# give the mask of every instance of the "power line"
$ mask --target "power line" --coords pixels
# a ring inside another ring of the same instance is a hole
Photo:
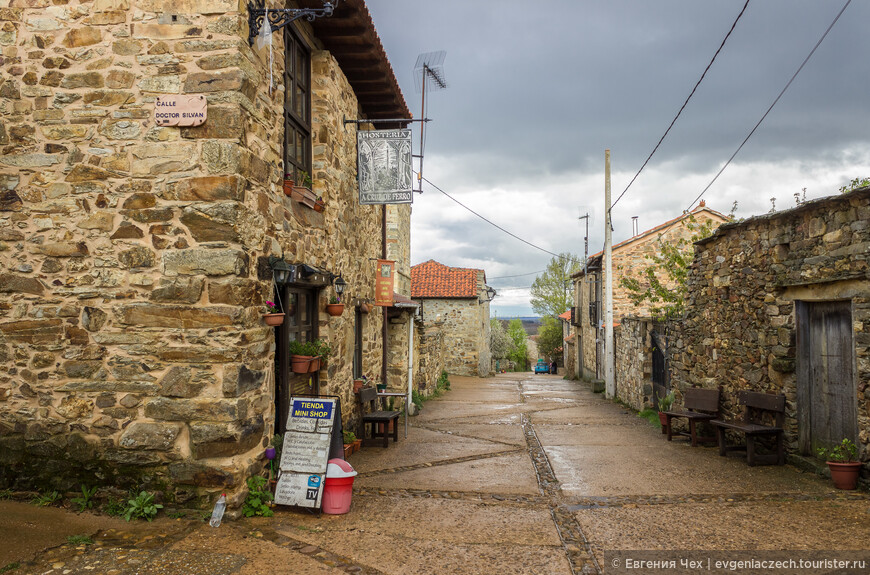
[[[476,216],[494,227],[516,239],[536,249],[560,259],[567,259],[572,262],[577,263],[583,263],[571,258],[567,258],[536,245],[522,238],[493,222],[461,202],[436,185],[424,177],[422,179],[434,188],[453,201]]]
[[[755,132],[784,94],[810,59],[849,5],[852,0],[847,0],[842,8],[798,68],[773,102],[735,151],[710,182],[690,205],[687,211],[700,200],[700,199],[713,184],[728,166]]]
[[[638,171],[623,191],[611,205],[610,211],[625,194],[643,170],[660,146],[694,94],[701,83],[741,18],[748,6],[750,0],[746,0],[745,4],[718,48],[713,57],[674,118],[654,148]]]
[[[539,271],[513,275],[503,276],[497,276],[489,278],[489,280],[502,279],[512,278],[538,274],[548,271],[546,270],[539,270]]]

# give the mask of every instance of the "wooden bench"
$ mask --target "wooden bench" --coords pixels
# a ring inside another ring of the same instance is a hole
[[[680,411],[669,411],[663,412],[666,420],[665,427],[668,441],[672,440],[673,433],[672,428],[672,419],[679,418],[684,418],[688,420],[689,432],[679,434],[691,437],[691,446],[696,447],[699,442],[717,442],[716,436],[698,436],[696,431],[698,423],[710,422],[719,416],[719,403],[720,389],[713,389],[690,388],[683,391],[683,404],[685,409]]]
[[[377,409],[378,394],[376,389],[371,387],[364,387],[359,390],[359,399],[361,406],[363,429],[362,441],[364,446],[373,445],[380,445],[386,448],[389,444],[390,428],[391,422],[393,427],[392,434],[394,442],[398,442],[398,422],[401,412],[397,411],[383,411]],[[366,424],[371,425],[371,438],[366,438]]]
[[[716,419],[710,422],[717,427],[719,450],[721,456],[726,456],[729,451],[745,450],[748,464],[753,467],[757,463],[771,463],[782,465],[786,462],[783,441],[783,430],[785,407],[785,396],[757,392],[741,391],[738,394],[738,403],[744,407],[744,415],[742,420],[725,421]],[[773,437],[776,444],[776,453],[766,454],[756,454],[756,439],[760,437]],[[726,442],[726,433],[727,429],[742,433],[746,436],[746,446],[728,446]],[[766,423],[766,419],[772,419],[774,424],[770,425]]]

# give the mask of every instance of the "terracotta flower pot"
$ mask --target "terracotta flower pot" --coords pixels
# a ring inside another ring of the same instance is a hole
[[[354,449],[353,447],[354,452],[358,451],[361,449],[362,443],[362,439],[356,439],[353,443]]]
[[[327,304],[325,309],[327,313],[331,316],[336,317],[342,315],[344,308],[344,304],[339,303],[337,304]]]
[[[365,383],[365,381],[361,379],[355,379],[353,383],[353,391],[354,393],[358,393]]]
[[[295,184],[294,180],[288,179],[283,179],[283,191],[286,196],[292,196],[293,188]]]
[[[283,324],[285,316],[285,313],[271,313],[269,314],[265,314],[262,316],[266,324],[270,326],[279,326]]]
[[[325,208],[325,202],[321,199],[323,198],[317,198],[313,207],[313,209],[317,212],[323,212],[324,208]]]
[[[345,459],[350,456],[353,452],[353,445],[352,443],[350,444],[345,444],[343,445],[344,449],[344,455]]]
[[[862,464],[859,462],[838,462],[826,461],[830,470],[833,483],[837,489],[848,490],[852,490],[856,489],[859,475]]]
[[[295,373],[313,373],[319,371],[321,362],[321,358],[316,356],[291,355],[291,370]]]

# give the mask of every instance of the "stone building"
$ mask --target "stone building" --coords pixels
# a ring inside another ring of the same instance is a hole
[[[443,333],[445,370],[450,374],[472,376],[489,376],[492,371],[490,343],[489,303],[495,292],[486,285],[485,271],[477,269],[449,267],[432,260],[411,267],[411,286],[412,298],[420,303],[424,326],[438,325]]]
[[[698,243],[688,282],[687,312],[670,347],[672,380],[677,391],[693,386],[724,389],[722,406],[727,416],[738,411],[736,393],[741,390],[786,394],[786,440],[790,453],[814,456],[818,447],[829,447],[846,437],[861,446],[866,476],[870,452],[870,187],[852,192],[808,202],[792,209],[721,226],[716,233]]]
[[[728,221],[724,215],[707,207],[703,201],[694,210],[614,245],[612,249],[613,273],[613,323],[618,324],[624,316],[644,317],[650,314],[646,305],[637,306],[629,299],[629,291],[619,283],[623,277],[638,277],[651,264],[647,257],[657,253],[659,241],[672,242],[691,239],[693,233],[688,224],[693,221],[701,225],[709,221],[715,225]],[[586,268],[571,275],[574,285],[574,329],[577,336],[566,347],[566,354],[570,353],[575,357],[574,366],[575,377],[604,378],[604,344],[603,331],[604,309],[604,271],[603,253],[599,252],[588,259]]]
[[[0,485],[76,489],[82,483],[158,490],[166,504],[205,505],[221,490],[240,495],[246,477],[262,469],[262,447],[283,428],[289,394],[326,393],[341,397],[345,424],[353,421],[352,375],[386,372],[386,308],[364,309],[374,297],[374,258],[396,254],[400,278],[408,273],[408,209],[359,204],[356,180],[356,125],[343,119],[407,119],[411,117],[363,0],[343,0],[330,18],[296,22],[272,34],[272,47],[251,48],[246,4],[224,0],[14,0],[0,11],[0,43],[3,71],[0,88]],[[183,127],[157,125],[155,100],[167,95],[200,97],[208,103],[203,125]],[[334,350],[319,372],[298,376],[288,369],[290,339],[325,339]],[[312,175],[314,191],[326,204],[320,213],[281,192],[285,172],[300,181],[303,171]],[[322,311],[338,275],[347,282],[345,313],[333,319]],[[278,298],[287,316],[281,328],[268,328],[260,317],[266,300]],[[289,284],[274,283],[272,265],[281,260],[293,267]]]

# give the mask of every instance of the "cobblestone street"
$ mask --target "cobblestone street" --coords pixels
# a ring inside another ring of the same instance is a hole
[[[838,492],[824,478],[787,466],[750,467],[739,457],[721,458],[713,447],[692,448],[684,439],[668,443],[657,428],[582,384],[547,375],[504,374],[488,379],[451,377],[451,391],[426,403],[421,415],[412,418],[408,438],[387,449],[367,447],[349,458],[358,472],[352,510],[345,516],[314,515],[280,507],[273,518],[230,521],[215,530],[198,521],[160,519],[152,524],[128,525],[96,516],[90,523],[96,545],[78,548],[63,543],[72,532],[63,533],[65,522],[58,520],[56,547],[32,557],[4,555],[0,562],[23,561],[16,573],[76,574],[81,573],[282,573],[325,574],[347,572],[371,574],[538,574],[605,573],[604,551],[621,549],[752,550],[863,550],[870,540],[870,499],[865,492]],[[3,532],[22,528],[7,521],[0,524]],[[34,522],[45,511],[31,507]]]

